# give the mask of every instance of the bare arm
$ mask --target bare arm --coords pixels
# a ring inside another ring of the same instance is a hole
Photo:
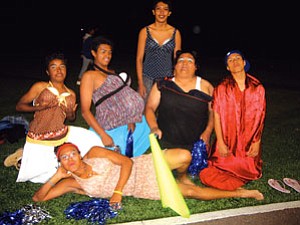
[[[181,34],[179,30],[177,29],[175,37],[175,41],[174,56],[174,60],[176,56],[176,52],[179,50],[181,50],[181,42],[182,44]]]
[[[41,110],[47,107],[48,106],[41,106],[43,105],[35,106],[32,104],[33,100],[37,98],[43,89],[47,87],[48,83],[44,82],[38,82],[34,84],[33,84],[29,90],[29,91],[24,94],[20,99],[16,105],[16,109],[17,111],[28,112],[32,112],[36,111]]]
[[[106,158],[110,160],[113,163],[120,166],[120,174],[119,179],[115,188],[115,191],[122,192],[124,187],[126,184],[130,176],[133,164],[133,161],[129,158],[123,155],[110,150],[108,150],[104,148],[95,146],[86,154],[85,158],[96,158],[94,157],[102,158]],[[111,203],[121,202],[123,196],[119,193],[113,193],[113,194],[110,200]]]
[[[207,147],[209,146],[210,142],[211,135],[213,131],[214,127],[214,113],[212,109],[211,102],[209,102],[208,105],[208,120],[206,128],[200,136],[201,139],[206,143]],[[214,89],[210,82],[206,81],[207,80],[202,79],[201,85],[201,89],[207,94],[211,96],[213,95],[213,89]]]
[[[67,172],[63,167],[59,167],[55,174],[49,179],[49,181],[42,185],[38,190],[33,196],[33,201],[37,202],[46,201],[60,196],[67,193],[72,192],[83,194],[83,192],[80,187],[78,183],[76,182],[74,178],[70,177],[72,175],[67,173]]]
[[[71,105],[67,107],[66,108],[65,110],[66,114],[66,118],[70,121],[74,121],[76,118],[76,112],[78,104],[76,104],[76,93],[73,90],[69,89],[70,93],[71,93],[72,99],[74,99],[75,101],[70,103]]]
[[[208,120],[207,125],[205,129],[201,135],[200,138],[206,143],[207,147],[210,145],[210,141],[211,135],[213,131],[214,127],[214,113],[211,107],[211,103],[209,103],[208,106]]]
[[[153,133],[157,134],[159,139],[162,137],[162,131],[159,129],[155,113],[160,103],[161,94],[159,90],[158,91],[157,83],[155,83],[152,87],[151,91],[150,91],[149,95],[145,108],[145,116],[148,124],[151,130],[151,133]]]
[[[80,96],[81,112],[82,116],[89,126],[93,128],[95,131],[100,137],[102,141],[105,146],[112,146],[114,145],[113,140],[105,131],[98,122],[94,116],[91,110],[92,102],[92,97],[94,89],[94,81],[93,77],[95,72],[93,71],[87,71],[82,77],[81,81],[80,90]]]
[[[138,40],[137,50],[136,59],[136,69],[138,84],[138,88],[139,94],[143,97],[145,97],[146,93],[146,89],[143,83],[143,61],[145,52],[146,38],[147,37],[146,28],[142,28],[139,33]]]

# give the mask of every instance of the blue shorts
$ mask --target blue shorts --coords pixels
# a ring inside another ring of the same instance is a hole
[[[145,118],[145,116],[143,116],[141,121],[142,122],[134,124],[136,125],[135,129],[133,133],[133,157],[141,155],[147,151],[150,146],[149,136],[150,132],[150,129]],[[111,136],[114,142],[114,144],[119,146],[122,154],[125,155],[126,145],[128,133],[128,125],[124,125],[110,130],[106,130],[106,133]],[[95,132],[91,127],[88,129]]]

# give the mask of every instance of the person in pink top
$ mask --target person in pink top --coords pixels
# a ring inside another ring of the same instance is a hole
[[[70,192],[86,195],[99,198],[110,198],[110,204],[120,204],[122,200],[122,196],[132,196],[138,198],[157,200],[161,199],[156,178],[154,164],[152,158],[152,154],[144,154],[136,157],[130,158],[111,150],[96,146],[92,147],[88,153],[82,158],[79,150],[77,146],[71,143],[65,143],[56,148],[55,152],[60,163],[56,173],[33,195],[33,201],[37,202],[50,200]],[[180,149],[169,149],[164,151],[164,156],[171,170],[176,170],[176,179],[179,187],[184,197],[205,200],[239,197],[244,198],[253,198],[259,200],[263,200],[263,195],[257,190],[252,190],[240,189],[232,191],[227,191],[197,186],[189,179],[186,172],[191,160],[191,155],[188,150]]]
[[[251,75],[247,73],[250,64],[239,50],[234,50],[227,53],[225,57],[225,63],[230,74],[214,89],[212,105],[214,113],[214,124],[216,136],[216,142],[213,144],[208,162],[208,167],[204,169],[200,172],[200,178],[203,184],[216,188],[226,190],[235,190],[241,187],[248,182],[259,179],[262,175],[261,142],[266,111],[265,89],[260,81]]]

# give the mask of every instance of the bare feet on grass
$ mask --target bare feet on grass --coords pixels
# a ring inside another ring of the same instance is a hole
[[[257,200],[263,200],[264,198],[263,194],[257,190],[249,190],[241,188],[239,188],[236,190],[240,193],[240,197],[245,198],[255,198]]]

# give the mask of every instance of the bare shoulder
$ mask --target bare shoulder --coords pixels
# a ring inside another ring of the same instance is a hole
[[[36,92],[40,92],[44,89],[49,85],[49,83],[44,81],[39,81],[35,83],[31,86],[30,90]]]
[[[181,35],[181,33],[179,29],[175,28],[173,29],[176,29],[176,35]]]
[[[206,93],[210,95],[212,95],[214,87],[213,86],[208,80],[202,78],[201,81],[201,89]]]
[[[68,89],[71,93],[72,95],[76,96],[76,95],[75,91],[69,88]]]
[[[146,30],[146,25],[145,27],[141,28],[139,32],[139,37],[142,38],[140,37],[145,37],[147,33]]]
[[[84,157],[85,158],[91,158],[100,157],[98,158],[102,157],[105,157],[109,150],[106,149],[102,147],[98,146],[93,146],[87,153]]]
[[[85,72],[82,77],[81,81],[83,82],[88,80],[89,81],[100,80],[98,79],[103,80],[105,79],[105,76],[102,76],[102,73],[99,71],[95,70],[89,70]]]

